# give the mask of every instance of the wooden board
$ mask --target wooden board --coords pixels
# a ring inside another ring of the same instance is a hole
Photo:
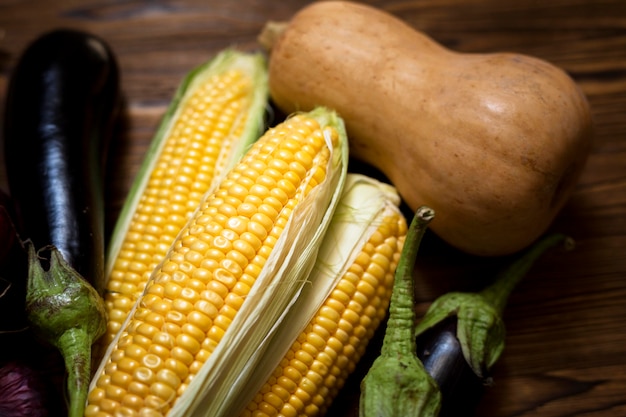
[[[364,1],[388,11],[450,48],[466,52],[512,51],[541,57],[567,70],[580,85],[591,103],[596,126],[592,155],[575,193],[552,227],[569,234],[578,242],[575,252],[551,253],[541,259],[512,296],[504,317],[508,329],[506,350],[494,369],[494,382],[481,399],[476,415],[486,417],[592,417],[626,416],[626,4],[623,0],[515,0],[430,0]],[[126,102],[122,123],[115,138],[107,183],[108,225],[114,221],[156,127],[178,83],[186,72],[224,47],[233,45],[250,50],[258,48],[256,37],[267,20],[285,20],[308,2],[303,0],[171,1],[70,0],[50,1],[0,0],[0,99],[4,99],[10,72],[27,43],[46,30],[63,26],[89,30],[109,42],[119,59]],[[449,290],[475,289],[488,279],[498,260],[476,258],[459,253],[429,235],[416,272],[417,311],[421,315],[435,297]],[[334,416],[357,416],[358,382],[368,363],[363,362],[331,411]],[[370,354],[378,348],[379,339],[371,345]],[[5,188],[5,177],[1,173],[0,185]]]

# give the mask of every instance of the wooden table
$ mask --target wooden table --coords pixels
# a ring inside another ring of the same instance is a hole
[[[508,330],[506,351],[494,369],[494,383],[482,398],[476,415],[487,417],[626,416],[626,3],[622,0],[515,0],[365,1],[390,12],[449,47],[464,52],[513,51],[538,56],[564,68],[579,82],[591,103],[596,124],[596,133],[592,155],[575,193],[553,225],[576,239],[577,249],[569,253],[550,253],[541,259],[512,296],[505,315]],[[20,53],[31,40],[44,31],[61,26],[80,28],[93,32],[108,41],[118,56],[127,105],[115,144],[108,180],[108,223],[113,222],[163,112],[184,73],[225,47],[235,44],[244,49],[257,49],[256,37],[266,20],[286,20],[308,0],[168,1],[81,0],[37,1],[0,1],[0,98],[4,98],[9,75]],[[418,310],[421,315],[434,298],[447,291],[479,288],[499,260],[477,258],[456,252],[430,235],[416,271]],[[330,415],[356,415],[358,374],[341,394],[341,405],[332,410]]]

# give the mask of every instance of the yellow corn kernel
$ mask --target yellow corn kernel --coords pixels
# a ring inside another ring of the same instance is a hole
[[[167,415],[220,343],[254,283],[281,234],[285,223],[293,211],[316,186],[310,186],[311,179],[328,166],[332,148],[338,147],[339,133],[331,126],[320,127],[316,119],[303,115],[296,115],[262,136],[228,174],[215,190],[202,201],[189,222],[182,228],[160,266],[155,269],[134,309],[108,351],[92,382],[86,416],[114,415],[109,410],[123,404],[126,411],[141,415]],[[257,182],[265,182],[264,175],[274,175],[277,167],[284,167],[273,188]],[[307,156],[296,157],[293,148],[302,149],[309,142],[316,144],[307,147]],[[247,216],[241,214],[240,206],[247,203],[255,206],[255,210],[246,209]],[[296,159],[300,161],[297,172],[289,168]],[[251,252],[247,242],[251,241],[256,253]],[[253,261],[260,268],[247,268]],[[114,372],[125,372],[123,378]],[[147,339],[147,346],[139,345]],[[274,193],[281,197],[272,199]]]
[[[134,197],[129,199],[116,230],[107,268],[107,285],[104,297],[108,316],[108,329],[99,342],[102,350],[112,342],[135,302],[140,296],[151,273],[162,260],[177,234],[187,221],[205,193],[217,179],[221,178],[234,159],[238,159],[246,146],[261,133],[260,119],[264,110],[265,86],[263,65],[258,56],[242,54],[227,50],[212,60],[205,71],[194,72],[195,76],[183,84],[182,89],[189,85],[180,100],[175,100],[163,121],[144,164],[146,165],[136,180]]]
[[[362,356],[376,329],[384,318],[390,301],[395,271],[407,230],[406,220],[398,210],[388,210],[378,227],[371,235],[333,290],[276,368],[269,379],[240,416],[279,416],[283,417],[298,416],[321,416],[325,413]],[[334,233],[331,226],[329,234]]]

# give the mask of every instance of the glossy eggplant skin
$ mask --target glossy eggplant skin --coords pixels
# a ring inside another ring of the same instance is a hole
[[[106,151],[120,104],[119,69],[114,55],[106,42],[91,34],[71,29],[57,29],[42,35],[27,47],[17,64],[10,79],[6,103],[4,138],[6,170],[10,194],[17,206],[21,238],[31,240],[37,250],[52,244],[61,252],[66,261],[101,293],[104,286],[104,170]]]
[[[470,416],[480,401],[485,387],[485,382],[475,374],[465,359],[462,350],[461,345],[456,335],[456,317],[452,316],[417,337],[417,356],[422,362],[426,370],[439,386],[442,396],[442,402],[439,417]]]

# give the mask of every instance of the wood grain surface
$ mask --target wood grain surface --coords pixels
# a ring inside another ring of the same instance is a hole
[[[577,240],[574,252],[551,252],[541,259],[511,297],[505,316],[508,331],[505,352],[493,370],[493,382],[481,399],[475,415],[486,417],[605,417],[626,416],[626,2],[622,0],[399,0],[391,1],[364,1],[394,14],[449,48],[466,52],[512,51],[541,57],[565,69],[579,83],[591,102],[596,128],[592,154],[575,193],[552,226]],[[119,60],[126,105],[110,156],[107,184],[108,225],[114,221],[156,127],[178,83],[189,70],[231,44],[249,50],[260,48],[255,38],[267,20],[285,20],[309,1],[237,0],[171,1],[69,0],[48,1],[0,0],[0,100],[4,100],[8,79],[21,51],[40,33],[58,27],[80,28],[101,36],[111,45]],[[416,270],[417,313],[422,314],[435,297],[447,291],[478,289],[506,259],[486,259],[469,256],[451,249],[432,235],[426,236]],[[343,390],[329,416],[357,416],[358,382],[368,367],[369,355]],[[379,346],[378,339],[370,345],[370,356]],[[1,173],[0,186],[5,187],[5,173]]]

